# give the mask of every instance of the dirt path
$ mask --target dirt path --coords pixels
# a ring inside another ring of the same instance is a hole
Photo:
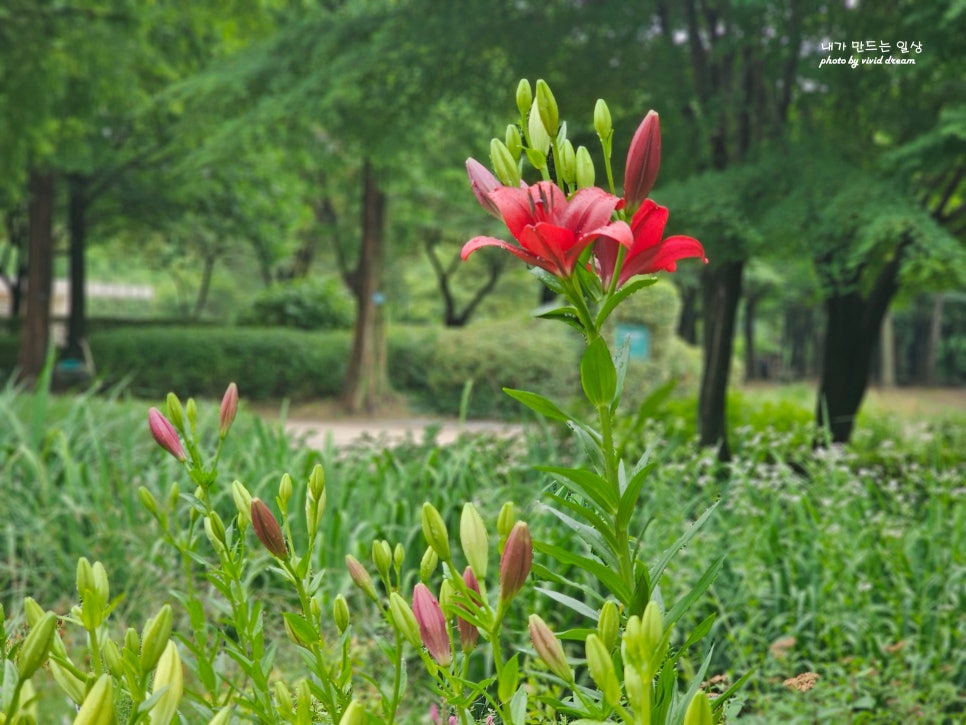
[[[431,435],[438,444],[445,445],[453,442],[464,432],[512,435],[519,430],[519,426],[496,421],[468,421],[463,423],[425,418],[375,419],[318,420],[288,419],[285,428],[293,437],[304,438],[306,444],[321,451],[329,446],[340,447],[368,439],[378,440],[391,445],[409,439],[418,442]]]

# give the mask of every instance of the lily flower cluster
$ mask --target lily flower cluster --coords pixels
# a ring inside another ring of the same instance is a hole
[[[623,197],[615,196],[610,160],[613,137],[612,119],[605,101],[597,100],[593,124],[601,142],[610,191],[595,186],[595,170],[588,150],[582,146],[575,150],[567,135],[566,123],[559,122],[557,104],[546,82],[537,80],[535,96],[527,79],[519,82],[516,99],[522,121],[507,128],[506,140],[491,140],[491,159],[495,174],[474,158],[465,163],[473,192],[485,211],[504,221],[515,243],[488,236],[478,236],[465,243],[461,254],[464,260],[481,247],[495,246],[563,280],[570,280],[581,265],[596,274],[603,292],[613,292],[638,275],[675,270],[677,259],[696,257],[707,262],[702,245],[694,238],[677,235],[663,238],[669,210],[647,198],[655,182],[660,164],[660,132],[658,115],[652,110],[645,116],[634,135],[625,164]],[[524,157],[544,178],[530,186],[520,178]]]

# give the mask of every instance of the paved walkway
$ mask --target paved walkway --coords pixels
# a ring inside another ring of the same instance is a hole
[[[463,423],[425,418],[408,418],[393,420],[377,419],[371,420],[357,419],[329,421],[314,421],[291,419],[286,422],[286,430],[295,437],[304,437],[309,446],[321,450],[328,445],[341,447],[367,439],[383,441],[389,445],[410,439],[417,442],[424,440],[427,431],[435,431],[435,442],[444,445],[454,442],[462,432],[513,435],[520,431],[519,425],[496,421],[467,421]]]

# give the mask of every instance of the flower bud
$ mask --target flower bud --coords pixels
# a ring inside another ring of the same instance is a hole
[[[490,145],[490,154],[491,162],[497,177],[502,184],[519,188],[521,179],[519,166],[507,147],[500,139],[492,138]],[[496,208],[492,201],[485,203],[481,201],[484,207],[489,209],[490,205]]]
[[[397,542],[397,543],[393,548],[393,564],[397,572],[402,568],[405,558],[405,550],[402,544]]]
[[[479,631],[475,625],[459,616],[457,618],[457,626],[460,638],[461,648],[464,653],[470,653],[476,646],[479,639]],[[478,581],[471,566],[467,566],[462,577],[468,591],[476,594],[479,600],[480,590]],[[461,603],[458,608],[468,612],[476,609],[476,606],[471,608]],[[462,599],[467,596],[462,594],[458,594],[458,599]]]
[[[180,400],[175,393],[169,392],[166,397],[166,409],[168,417],[177,431],[184,433],[185,428],[184,410]]]
[[[545,156],[549,150],[551,141],[550,131],[545,126],[541,118],[536,98],[530,108],[528,123],[528,135],[530,148],[541,153]]]
[[[525,117],[530,109],[533,98],[531,87],[528,79],[521,79],[516,90],[516,104],[521,117]]]
[[[345,632],[350,623],[350,613],[347,602],[343,594],[339,593],[336,597],[333,603],[333,619],[340,634]]]
[[[184,461],[187,457],[175,427],[164,416],[157,408],[153,407],[149,410],[148,417],[149,427],[152,435],[157,443],[170,454],[180,461]]]
[[[587,638],[585,643],[587,664],[594,681],[602,692],[605,700],[610,705],[616,707],[620,701],[620,685],[612,657],[596,633],[591,633]]]
[[[228,386],[223,396],[220,407],[219,420],[219,438],[225,438],[235,418],[237,411],[239,397],[236,383],[231,382]]]
[[[85,700],[86,685],[85,681],[80,678],[70,670],[57,664],[56,660],[52,659],[48,663],[49,669],[54,679],[67,696],[78,706]],[[114,644],[112,640],[107,640],[106,644]],[[108,647],[104,647],[104,654],[106,655]],[[116,644],[113,651],[117,651]]]
[[[424,584],[418,583],[414,589],[412,610],[417,622],[421,639],[426,648],[434,660],[440,665],[444,667],[448,666],[452,660],[449,634],[445,618],[437,599]]]
[[[455,588],[450,579],[444,579],[440,587],[440,591],[438,600],[441,607],[446,609],[449,612],[454,604],[456,596]]]
[[[711,706],[706,693],[702,691],[698,691],[693,697],[687,708],[684,720],[684,725],[713,725],[713,718]]]
[[[107,639],[104,643],[102,650],[102,657],[107,668],[114,676],[121,677],[124,673],[123,657],[120,650],[115,641],[111,639]],[[79,704],[83,698],[80,700],[75,700]],[[50,665],[54,664],[52,659]]]
[[[141,502],[147,511],[157,518],[159,514],[158,504],[156,499],[149,489],[141,485],[138,490],[138,495]]]
[[[208,725],[229,725],[234,710],[234,706],[228,705],[217,712],[208,723]]]
[[[140,638],[137,632],[133,627],[129,627],[125,632],[124,643],[124,648],[135,655],[140,652],[141,648]]]
[[[572,669],[568,663],[560,641],[537,614],[531,614],[529,618],[529,633],[535,650],[540,658],[555,675],[568,683],[574,683],[574,677]]]
[[[293,484],[291,476],[287,473],[284,473],[280,480],[278,491],[278,502],[280,509],[284,511],[287,510],[293,491]]]
[[[402,634],[407,641],[416,649],[420,648],[422,643],[419,624],[411,607],[396,591],[390,593],[389,600],[389,613],[393,624]]]
[[[316,464],[310,473],[308,490],[312,498],[317,501],[325,501],[325,476],[324,469],[321,464]]]
[[[586,188],[593,187],[595,182],[595,172],[594,165],[589,152],[585,146],[579,146],[576,152],[576,183],[578,188]]]
[[[661,145],[659,121],[658,114],[651,109],[646,115],[634,135],[627,155],[624,180],[624,199],[627,208],[631,214],[647,197],[655,182],[660,165]]]
[[[506,540],[515,523],[515,511],[514,504],[508,501],[504,503],[498,515],[497,526],[497,531],[499,539],[499,550],[502,555]]]
[[[427,582],[434,572],[438,564],[439,558],[432,546],[427,548],[421,560],[419,573],[420,581]]]
[[[246,487],[240,481],[236,480],[232,484],[232,497],[238,513],[239,528],[243,531],[246,526],[252,524],[251,514],[252,496]]]
[[[192,433],[196,427],[197,411],[197,404],[193,398],[189,398],[185,406],[185,416]]]
[[[73,721],[73,725],[108,725],[115,722],[114,703],[114,691],[113,680],[110,674],[105,673],[98,678],[84,700]]]
[[[169,489],[167,500],[169,510],[173,510],[176,508],[180,495],[180,487],[177,481],[173,481]]]
[[[460,521],[460,539],[463,552],[475,575],[479,578],[486,578],[488,559],[488,536],[485,525],[476,507],[471,503],[466,503],[463,508]]]
[[[312,693],[310,684],[307,679],[301,679],[297,686],[297,695],[296,699],[297,703],[296,721],[300,723],[306,723],[311,722],[312,716]]]
[[[556,134],[559,126],[559,115],[557,103],[547,83],[542,79],[538,79],[536,83],[536,101],[539,115],[541,122],[548,134],[552,136]]]
[[[46,662],[56,631],[58,623],[57,614],[48,611],[37,623],[33,625],[23,642],[17,658],[17,671],[20,680],[27,680]]]
[[[646,682],[639,671],[625,664],[624,669],[624,688],[629,702],[641,722],[650,722],[651,702],[651,681],[650,677]]]
[[[500,564],[500,599],[504,602],[510,601],[522,588],[528,577],[532,563],[533,551],[532,542],[528,526],[525,522],[517,522],[509,533]]]
[[[183,669],[179,653],[174,642],[169,640],[157,665],[153,682],[153,694],[160,694],[151,710],[151,725],[168,725],[177,718],[177,709],[183,693]]]
[[[285,559],[288,555],[286,543],[279,524],[265,503],[261,499],[254,497],[250,510],[253,528],[257,537],[266,549],[274,556],[280,559]]]
[[[505,144],[512,157],[515,161],[519,161],[523,146],[521,134],[519,128],[516,124],[508,124],[505,135]]]
[[[75,579],[77,592],[82,600],[88,596],[88,592],[93,592],[95,588],[93,569],[89,561],[85,556],[78,559]]]
[[[363,706],[357,700],[353,699],[347,707],[339,721],[339,725],[363,725],[368,720]]]
[[[440,559],[447,562],[451,559],[451,555],[446,525],[439,511],[427,501],[422,508],[422,530],[427,543],[435,550]]]
[[[612,651],[617,643],[619,633],[620,621],[620,614],[617,604],[612,600],[607,600],[602,606],[600,612],[598,622],[597,632],[608,651]]]
[[[346,555],[345,560],[346,566],[354,583],[370,598],[374,601],[378,601],[378,596],[370,576],[368,572],[362,564],[352,555]]]
[[[559,153],[559,158],[557,161],[557,170],[562,181],[570,186],[576,184],[576,154],[572,143],[569,139],[565,139],[558,147]]]
[[[381,577],[388,583],[389,579],[389,573],[392,562],[392,550],[388,541],[382,540],[377,540],[373,542],[372,551],[372,559]]]
[[[156,616],[147,621],[142,631],[141,638],[141,647],[139,664],[143,673],[151,672],[157,665],[160,658],[166,647],[171,635],[173,615],[170,604],[164,604]]]
[[[214,538],[214,539],[223,546],[227,547],[227,543],[226,532],[224,524],[217,512],[213,510],[205,517],[205,522],[206,532],[210,530],[209,536]]]
[[[38,622],[45,616],[46,612],[36,600],[29,596],[24,598],[24,610],[26,622],[29,627],[33,627]]]
[[[293,706],[293,696],[285,683],[281,680],[276,680],[273,686],[274,694],[274,704],[279,714],[288,722],[294,722],[296,718],[295,712]]]
[[[663,658],[664,629],[663,617],[659,606],[656,601],[650,600],[646,606],[641,619],[642,642],[644,650],[651,660]]]
[[[598,99],[595,106],[594,113],[594,127],[600,140],[606,142],[613,134],[612,120],[610,112],[606,102],[602,99]]]

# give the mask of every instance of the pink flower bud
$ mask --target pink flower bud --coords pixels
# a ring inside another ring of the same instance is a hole
[[[567,660],[560,641],[543,620],[536,614],[531,614],[529,618],[529,631],[532,644],[539,657],[548,667],[552,673],[569,683],[574,681],[573,671]]]
[[[257,537],[268,551],[274,556],[280,559],[286,558],[288,554],[285,540],[278,522],[265,503],[260,499],[256,497],[252,499],[251,510],[252,525]]]
[[[479,639],[479,631],[476,626],[461,617],[457,617],[457,627],[459,632],[461,647],[464,652],[469,653],[476,647]],[[477,595],[481,594],[478,581],[471,566],[467,566],[463,574],[463,579],[466,586],[469,590]],[[470,611],[465,605],[460,605],[460,608]]]
[[[627,155],[624,182],[624,198],[626,206],[631,212],[648,196],[655,182],[659,170],[661,146],[659,120],[658,114],[651,109],[644,117],[633,138]]]
[[[239,396],[236,384],[231,382],[225,392],[220,406],[219,425],[219,435],[222,439],[226,436],[236,416]]]
[[[149,427],[152,435],[159,445],[180,461],[186,460],[186,454],[176,430],[170,421],[156,408],[151,407],[148,416]]]
[[[437,599],[424,584],[418,583],[414,589],[412,608],[418,624],[422,641],[433,658],[440,665],[446,667],[452,662],[452,656],[450,646],[450,639],[444,615]]]
[[[500,597],[502,601],[509,601],[521,590],[528,577],[532,563],[533,549],[531,537],[528,526],[525,522],[516,522],[509,533],[500,562],[500,582],[501,590]]]
[[[346,566],[353,581],[368,597],[375,601],[378,601],[378,596],[371,578],[368,572],[362,564],[353,555],[346,555],[345,560]]]
[[[483,208],[489,213],[497,218],[502,218],[497,207],[489,197],[490,192],[502,186],[498,179],[483,164],[472,158],[468,158],[466,162],[467,172],[473,193]]]

